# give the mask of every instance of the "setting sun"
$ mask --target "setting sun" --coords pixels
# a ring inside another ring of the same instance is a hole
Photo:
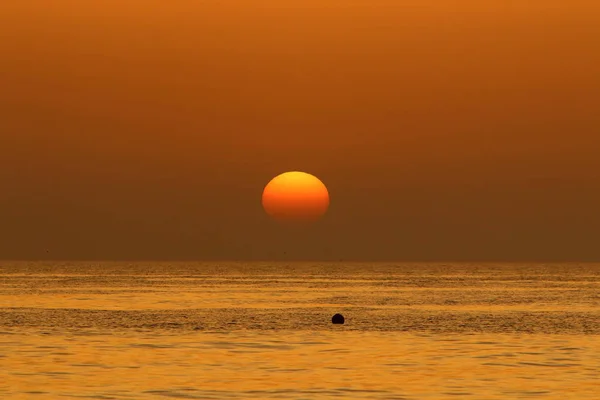
[[[308,222],[317,220],[324,215],[329,206],[329,194],[325,185],[316,177],[307,173],[295,171],[281,174],[272,179],[266,186],[262,195],[262,204],[267,214],[273,218],[281,222]]]

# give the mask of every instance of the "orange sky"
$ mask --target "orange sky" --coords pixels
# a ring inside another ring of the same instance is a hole
[[[370,0],[168,1],[150,0],[19,0],[0,3],[0,258],[123,259],[290,259],[505,260],[600,260],[600,4],[596,1],[516,1]],[[332,198],[328,216],[308,230],[294,231],[280,228],[266,217],[260,204],[262,188],[272,177],[287,170],[302,170],[320,177],[328,187]]]

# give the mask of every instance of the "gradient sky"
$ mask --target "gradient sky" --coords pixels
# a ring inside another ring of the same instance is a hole
[[[597,1],[293,0],[166,1],[162,0],[21,0],[0,2],[0,259],[200,259],[521,260],[600,260],[600,5]],[[281,227],[267,217],[261,207],[261,190],[272,177],[287,170],[303,170],[321,178],[332,194],[329,214],[313,227],[296,230]]]

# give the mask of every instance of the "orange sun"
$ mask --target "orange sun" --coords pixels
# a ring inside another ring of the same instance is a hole
[[[324,215],[328,208],[330,203],[328,190],[324,184],[316,177],[307,173],[294,171],[281,174],[272,179],[266,186],[262,195],[262,204],[267,214],[273,218],[281,222],[310,222],[315,221]]]

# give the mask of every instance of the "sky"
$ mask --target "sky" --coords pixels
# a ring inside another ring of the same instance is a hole
[[[177,0],[19,0],[0,3],[0,259],[172,260],[600,261],[600,5],[597,1],[363,0]],[[290,169],[316,174],[327,186],[332,200],[326,217],[303,229],[284,227],[269,219],[261,207],[261,192],[271,178]]]

